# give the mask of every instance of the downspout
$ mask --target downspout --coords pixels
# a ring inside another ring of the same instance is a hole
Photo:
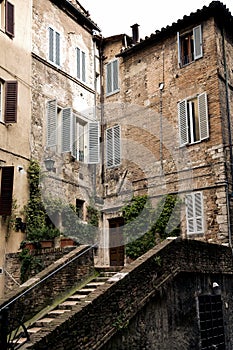
[[[104,65],[103,63],[105,58],[103,54],[103,40],[101,37],[100,48],[100,95],[100,99],[101,119],[101,149],[100,147],[101,153],[101,175],[102,193],[102,197],[106,196],[105,195],[104,186],[105,181],[104,166],[105,159],[104,144],[104,132],[105,128],[104,121],[104,86],[103,77],[104,69]]]
[[[231,191],[229,191],[229,182],[227,177],[227,181],[226,191],[227,199],[227,206],[228,224],[229,244],[232,249],[232,227],[231,223],[230,206],[230,200],[232,192],[233,176],[233,162],[232,141],[232,134],[231,121],[230,108],[229,95],[228,80],[227,63],[225,45],[225,32],[222,24],[221,30],[222,40],[223,59],[224,65],[225,86],[226,104],[227,119],[228,131],[228,138],[230,155],[230,159],[231,183]]]

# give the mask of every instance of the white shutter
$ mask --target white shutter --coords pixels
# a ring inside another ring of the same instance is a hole
[[[79,48],[76,49],[77,53],[77,77],[79,80],[81,76],[80,72],[81,68],[81,53]]]
[[[178,64],[180,68],[182,66],[181,57],[181,53],[180,38],[180,34],[181,33],[177,32],[177,43],[178,57]]]
[[[89,143],[88,152],[89,150],[88,163],[91,164],[95,164],[99,163],[99,123],[97,122],[89,122],[88,127],[88,137]]]
[[[200,139],[203,140],[208,138],[209,136],[209,131],[208,114],[207,95],[206,93],[203,93],[198,96],[198,111],[199,117],[200,135]]]
[[[73,125],[72,124],[72,112],[71,108],[66,108],[62,110],[62,152],[70,152],[71,150],[71,134],[72,136],[71,130],[73,129],[71,129]]]
[[[186,213],[187,229],[187,233],[190,234],[195,232],[194,217],[194,213],[193,198],[192,194],[188,194],[190,195],[186,195]]]
[[[76,118],[75,114],[72,114],[72,120],[71,137],[71,155],[75,158],[77,159],[77,125]]]
[[[113,85],[112,89],[113,87],[113,91],[119,90],[118,89],[118,61],[116,60],[112,62],[112,73]]]
[[[49,147],[56,146],[57,142],[57,102],[56,100],[52,100],[47,102],[47,126],[47,147]]]
[[[49,28],[49,59],[52,63],[54,60],[54,32],[52,28]]]
[[[186,213],[187,229],[187,233],[189,234],[198,233],[202,233],[204,232],[203,219],[203,200],[202,193],[200,192],[190,194],[186,195]]]
[[[111,128],[106,130],[106,159],[107,167],[112,167],[114,165],[113,162],[113,129]]]
[[[114,165],[119,165],[121,161],[121,143],[120,130],[120,126],[118,125],[113,128],[114,134],[113,132],[114,144]]]
[[[106,69],[106,78],[107,76],[106,80],[107,78],[106,84],[107,94],[111,93],[112,91],[112,64],[110,63],[108,63]]]
[[[203,55],[202,36],[202,33],[201,24],[193,29],[194,45],[194,59],[197,59],[202,57]]]
[[[55,53],[56,57],[55,59],[55,63],[60,66],[60,34],[56,32],[56,42]]]
[[[199,233],[203,233],[203,204],[202,193],[200,192],[198,192],[193,194],[194,196],[195,210],[196,232]]]
[[[180,146],[186,145],[189,142],[188,137],[188,123],[187,106],[187,102],[188,101],[184,100],[178,103],[178,112],[179,130],[180,142]]]

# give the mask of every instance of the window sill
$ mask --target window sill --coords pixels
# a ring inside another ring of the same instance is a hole
[[[120,92],[120,89],[116,89],[118,90],[115,90],[112,92],[106,94],[106,97],[109,97]]]

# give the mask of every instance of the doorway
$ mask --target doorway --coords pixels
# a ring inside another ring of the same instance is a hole
[[[109,219],[109,248],[110,262],[110,266],[124,266],[124,253],[125,249],[124,249],[123,228],[124,222],[123,218],[116,218],[112,219]]]

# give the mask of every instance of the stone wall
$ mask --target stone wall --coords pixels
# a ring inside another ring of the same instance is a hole
[[[233,288],[232,269],[232,250],[226,247],[196,241],[178,240],[165,241],[122,270],[117,281],[109,281],[88,296],[89,303],[82,302],[72,308],[72,313],[64,314],[46,328],[46,332],[34,337],[29,344],[25,344],[23,349],[44,349],[45,344],[49,350],[100,349],[171,349],[196,349],[199,338],[196,308],[196,296],[204,294],[209,294],[213,292],[211,287],[215,281],[221,286],[225,329],[225,333],[227,341],[226,350],[231,350],[233,335],[232,326],[232,292]]]

